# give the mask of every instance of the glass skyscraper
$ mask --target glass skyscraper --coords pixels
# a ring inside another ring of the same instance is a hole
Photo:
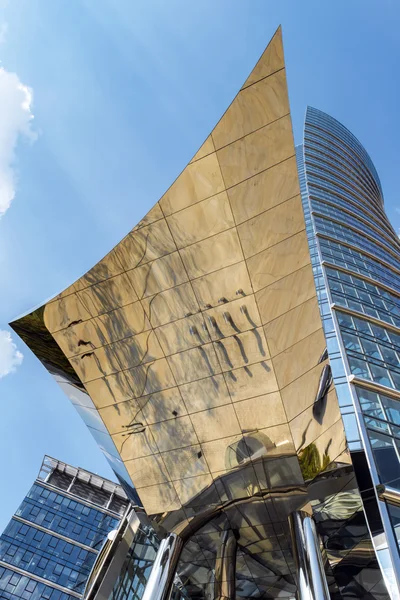
[[[49,457],[45,457],[39,475],[20,506],[0,537],[0,598],[10,600],[74,600],[82,597],[87,580],[101,548],[109,532],[116,529],[128,505],[126,494],[119,485],[79,468],[75,468]]]
[[[320,310],[327,342],[327,348],[348,444],[358,477],[362,480],[361,463],[368,463],[372,487],[380,491],[383,487],[400,489],[400,262],[400,242],[385,213],[382,189],[378,174],[366,150],[349,130],[333,118],[310,106],[305,115],[304,144],[296,149],[303,205]],[[380,567],[392,578],[398,566],[398,542],[400,535],[400,510],[394,504],[374,497],[375,493],[363,495],[366,514]]]

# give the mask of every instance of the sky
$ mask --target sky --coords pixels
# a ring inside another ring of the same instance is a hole
[[[296,143],[302,142],[302,126],[307,103],[329,113],[349,128],[365,146],[376,166],[383,186],[387,214],[398,232],[400,224],[399,169],[400,100],[400,2],[394,0],[203,0],[0,0],[0,481],[0,532],[36,478],[44,453],[111,478],[108,465],[72,406],[41,364],[8,327],[10,321],[64,289],[98,261],[138,222],[170,185],[203,142],[249,74],[279,24],[282,24],[292,117]]]

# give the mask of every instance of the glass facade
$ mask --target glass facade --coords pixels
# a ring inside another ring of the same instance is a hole
[[[141,524],[127,553],[120,572],[116,580],[108,600],[141,600],[152,569],[160,541],[151,527]]]
[[[69,600],[82,597],[85,585],[100,549],[108,533],[117,527],[127,506],[127,498],[120,486],[84,471],[46,457],[39,476],[0,537],[0,598],[11,599],[37,600],[43,598],[53,600]]]
[[[296,151],[306,225],[321,315],[323,319],[328,351],[349,448],[354,453],[365,453],[370,463],[372,485],[384,484],[400,490],[400,259],[400,242],[384,212],[382,188],[375,167],[362,145],[345,127],[323,112],[309,107],[306,113],[303,144]],[[372,523],[371,513],[364,505],[378,558],[387,580],[393,579],[398,559],[398,538],[399,508],[377,500],[379,526]]]

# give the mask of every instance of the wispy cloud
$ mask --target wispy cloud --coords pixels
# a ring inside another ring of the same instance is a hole
[[[23,355],[17,348],[12,339],[10,332],[4,330],[0,330],[0,379],[15,371],[18,366],[23,362]]]
[[[0,67],[0,217],[6,212],[15,196],[16,184],[16,178],[14,170],[16,146],[20,137],[24,137],[32,142],[36,139],[36,135],[32,128],[32,90],[21,82],[17,74]]]

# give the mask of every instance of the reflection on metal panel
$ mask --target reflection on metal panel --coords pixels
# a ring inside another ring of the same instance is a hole
[[[324,481],[319,503],[329,502],[350,461],[335,386],[331,385],[325,348],[327,343],[320,316],[300,191],[292,132],[281,32],[279,28],[236,98],[188,165],[155,206],[101,262],[49,303],[11,324],[66,391],[107,458],[129,497],[144,508],[165,534],[146,592],[146,598],[169,593],[176,570],[182,595],[199,598],[233,597],[233,572],[236,597],[295,597],[296,575],[287,520],[290,513],[309,505],[311,485]],[[225,558],[234,547],[236,555],[234,569]]]

